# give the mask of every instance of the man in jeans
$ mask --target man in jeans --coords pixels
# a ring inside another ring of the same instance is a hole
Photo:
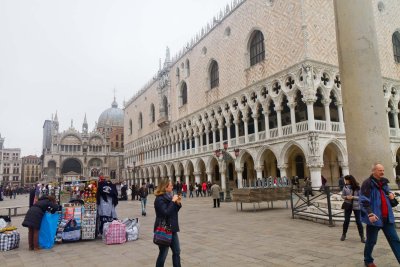
[[[379,230],[383,230],[387,240],[398,262],[400,263],[400,241],[395,228],[394,221],[394,215],[392,209],[390,200],[394,200],[394,194],[390,192],[388,185],[389,180],[384,177],[384,168],[382,164],[377,163],[373,165],[371,176],[364,181],[361,187],[361,195],[360,199],[361,207],[361,218],[363,223],[367,224],[366,228],[367,238],[364,250],[364,260],[365,266],[372,267],[376,266],[373,261],[372,252],[377,240]]]
[[[148,193],[148,189],[147,189],[145,181],[144,183],[143,181],[142,186],[139,190],[139,194],[141,203],[142,212],[142,216],[146,216],[146,206]]]

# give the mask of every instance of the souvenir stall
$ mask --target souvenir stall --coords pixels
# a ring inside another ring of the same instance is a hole
[[[63,192],[70,192],[68,193],[63,193],[64,196],[61,203],[62,209],[56,236],[56,242],[68,242],[82,240],[92,240],[96,238],[96,222],[97,206],[96,202],[97,184],[97,180],[93,179],[88,181],[84,180],[64,184]]]

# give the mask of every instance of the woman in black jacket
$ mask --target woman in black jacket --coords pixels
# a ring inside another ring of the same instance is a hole
[[[28,227],[29,231],[28,230],[29,250],[40,250],[38,241],[39,237],[39,232],[41,224],[42,219],[46,211],[53,213],[57,211],[59,207],[56,203],[55,197],[51,196],[43,196],[34,204],[30,207],[22,223],[23,227]]]
[[[344,178],[345,184],[342,191],[342,197],[344,201],[351,204],[349,209],[344,209],[344,215],[345,219],[343,225],[343,230],[342,235],[340,240],[345,241],[348,228],[350,221],[351,214],[353,211],[360,238],[362,243],[365,243],[365,239],[363,231],[363,227],[361,222],[360,207],[359,199],[360,193],[360,187],[354,176],[350,175],[346,175]]]
[[[170,245],[173,255],[172,254],[173,267],[181,267],[180,258],[180,247],[179,240],[177,232],[179,232],[178,213],[181,207],[181,197],[177,195],[173,195],[173,186],[172,182],[165,178],[159,185],[154,193],[156,197],[154,204],[156,216],[154,227],[154,231],[161,221],[165,219],[171,224],[172,236],[172,240]],[[156,267],[163,267],[168,253],[169,247],[159,245],[159,254],[156,263]]]

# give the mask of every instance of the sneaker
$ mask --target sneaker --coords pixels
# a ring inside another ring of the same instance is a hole
[[[368,267],[378,267],[373,263],[368,263],[370,264],[365,263],[365,266]]]
[[[366,243],[365,237],[361,237],[361,241],[362,243]]]
[[[342,241],[344,241],[346,239],[346,235],[344,234],[343,234],[340,239]]]

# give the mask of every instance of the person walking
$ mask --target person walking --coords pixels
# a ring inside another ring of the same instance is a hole
[[[372,168],[372,174],[362,183],[360,199],[361,209],[361,218],[363,223],[367,224],[366,229],[367,237],[364,250],[364,260],[365,266],[372,267],[376,266],[372,254],[375,245],[377,241],[378,233],[381,229],[383,231],[388,242],[398,262],[400,263],[400,241],[394,223],[395,218],[391,207],[394,202],[394,194],[390,191],[388,179],[384,177],[384,165],[377,163],[375,163]]]
[[[28,236],[29,250],[40,250],[39,243],[39,232],[41,224],[42,219],[46,211],[50,211],[51,213],[55,213],[59,207],[56,203],[55,197],[51,196],[43,196],[34,204],[29,208],[23,222],[21,226],[28,227]]]
[[[146,216],[146,208],[148,192],[148,189],[145,182],[144,183],[143,181],[142,186],[139,190],[140,201],[141,201],[142,216]]]
[[[189,191],[190,195],[189,193],[189,198],[192,197],[193,199],[194,196],[193,195],[194,187],[192,183],[190,183],[189,186]]]
[[[172,251],[172,257],[173,267],[181,267],[180,254],[180,245],[178,236],[179,228],[178,217],[178,213],[182,206],[181,201],[181,197],[177,195],[172,195],[173,187],[172,182],[167,179],[161,181],[154,194],[156,197],[154,202],[154,206],[156,215],[153,232],[156,228],[163,220],[167,220],[171,226],[172,236],[172,240],[170,246],[163,246],[159,245],[159,252],[156,263],[156,267],[163,267],[168,253],[170,247]]]
[[[345,219],[343,225],[343,230],[342,235],[340,240],[343,241],[346,239],[346,235],[348,230],[348,228],[350,221],[351,214],[353,211],[361,242],[363,243],[367,242],[365,240],[362,223],[361,222],[360,210],[359,199],[360,191],[360,187],[354,176],[350,175],[346,175],[344,178],[345,187],[344,185],[342,192],[342,197],[345,202],[349,203],[350,208],[344,210],[344,217]]]
[[[185,199],[186,197],[188,188],[186,183],[184,182],[183,181],[182,188],[182,194]]]
[[[213,200],[213,204],[214,204],[213,208],[220,207],[220,196],[221,189],[219,185],[214,182],[214,183],[211,187],[211,193]]]

